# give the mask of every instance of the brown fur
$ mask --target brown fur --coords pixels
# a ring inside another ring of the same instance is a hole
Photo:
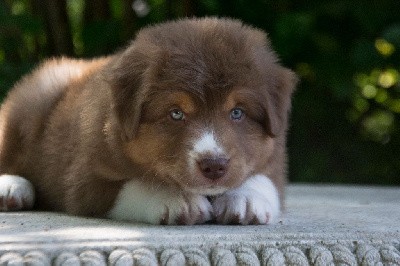
[[[216,182],[233,188],[238,186],[251,174],[262,173],[270,177],[277,187],[282,198],[285,183],[286,163],[285,139],[291,94],[295,88],[296,78],[292,72],[279,65],[264,32],[243,25],[237,21],[225,19],[188,19],[143,29],[124,51],[111,56],[90,61],[67,59],[54,59],[46,62],[16,85],[10,92],[1,109],[0,118],[1,127],[0,172],[23,176],[33,183],[37,191],[36,208],[70,212],[74,214],[102,216],[111,208],[121,186],[129,179],[136,178],[184,189],[206,186],[211,182]],[[227,148],[231,164],[227,175],[217,181],[211,181],[196,173],[188,176],[187,155],[190,142],[199,137],[204,127],[212,127]],[[229,120],[229,111],[238,106],[242,107],[246,113],[244,121],[236,122]],[[186,121],[173,121],[167,116],[173,107],[181,108],[186,114]]]

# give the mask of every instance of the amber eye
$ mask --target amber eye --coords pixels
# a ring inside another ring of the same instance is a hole
[[[240,120],[242,119],[244,115],[244,111],[240,108],[235,108],[231,110],[231,112],[230,116],[232,120]]]
[[[174,109],[170,112],[170,116],[173,120],[178,121],[184,120],[185,116],[182,110],[178,109]]]

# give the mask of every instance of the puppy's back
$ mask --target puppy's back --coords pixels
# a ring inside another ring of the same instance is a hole
[[[65,91],[71,83],[82,78],[89,70],[94,61],[73,60],[62,58],[48,60],[14,86],[8,95],[1,107],[0,114],[0,173],[14,174],[18,174],[29,159],[25,153],[27,151],[32,151],[34,145],[42,136],[47,120],[51,114],[57,103],[63,96]]]

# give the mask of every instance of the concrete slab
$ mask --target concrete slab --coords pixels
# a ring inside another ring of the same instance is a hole
[[[76,217],[55,213],[32,212],[0,213],[0,265],[235,265],[383,265],[400,265],[400,188],[391,188],[340,186],[293,185],[288,188],[287,209],[280,223],[270,226],[232,226],[210,225],[184,226],[153,226],[141,224],[133,224],[100,219],[92,219]]]

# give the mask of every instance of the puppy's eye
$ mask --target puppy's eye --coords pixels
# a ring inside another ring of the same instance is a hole
[[[170,112],[170,116],[173,120],[178,121],[180,121],[185,119],[185,116],[182,110],[178,109],[174,109]]]
[[[240,120],[242,119],[244,115],[244,111],[240,108],[235,108],[231,110],[231,112],[230,116],[232,120]]]

